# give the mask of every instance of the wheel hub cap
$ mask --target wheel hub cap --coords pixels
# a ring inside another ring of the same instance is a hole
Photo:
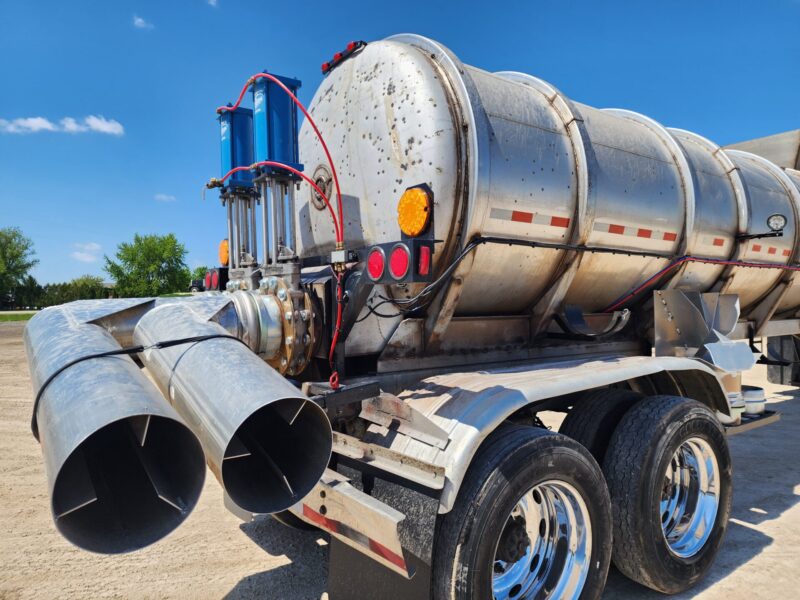
[[[523,495],[509,515],[506,524],[499,538],[493,565],[493,595],[495,600],[541,599],[548,598],[569,600],[579,597],[589,569],[592,539],[589,513],[583,498],[575,488],[566,482],[550,480],[536,486]]]
[[[682,443],[673,456],[666,470],[659,507],[663,534],[672,553],[680,558],[690,558],[699,552],[708,540],[713,530],[719,506],[719,468],[715,453],[708,442],[698,437],[692,437]]]

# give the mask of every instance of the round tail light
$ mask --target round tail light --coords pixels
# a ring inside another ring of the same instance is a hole
[[[391,251],[389,259],[389,270],[392,277],[397,280],[403,279],[408,274],[410,263],[410,253],[407,247],[403,244],[397,244]]]
[[[211,288],[214,289],[218,289],[219,287],[219,275],[217,271],[213,271],[211,275]]]
[[[212,285],[212,276],[210,271],[205,274],[204,283],[204,285],[206,290],[211,289]]]
[[[379,280],[383,275],[385,267],[385,257],[382,249],[378,248],[373,248],[369,253],[367,261],[367,271],[370,278],[375,281]]]

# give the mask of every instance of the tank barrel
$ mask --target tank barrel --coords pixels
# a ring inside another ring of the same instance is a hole
[[[34,416],[35,430],[41,443],[49,487],[52,513],[57,528],[69,541],[86,550],[111,554],[135,550],[159,540],[178,526],[194,508],[204,482],[205,470],[202,449],[197,439],[129,356],[121,355],[94,358],[77,363],[58,373],[61,368],[74,359],[120,349],[119,344],[101,327],[81,320],[69,305],[43,310],[30,321],[25,331],[26,347],[35,395],[42,393]]]
[[[287,509],[308,493],[318,481],[330,459],[332,444],[331,424],[322,409],[238,340],[226,336],[188,344],[143,352],[141,358],[163,393],[200,439],[210,467],[232,500],[243,509],[255,513],[272,513]],[[199,336],[227,335],[227,330],[194,309],[191,303],[174,303],[155,308],[140,320],[133,335],[136,343],[146,346],[160,340]]]

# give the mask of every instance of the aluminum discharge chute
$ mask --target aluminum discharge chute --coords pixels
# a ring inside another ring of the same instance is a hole
[[[128,355],[92,358],[57,372],[76,358],[121,350],[120,345],[106,330],[81,318],[83,302],[43,310],[32,318],[25,330],[25,340],[34,393],[41,396],[33,418],[42,448],[49,488],[52,514],[57,528],[69,541],[86,550],[111,554],[135,550],[161,539],[183,522],[197,502],[205,477],[203,453],[198,440]],[[107,312],[129,301],[106,301]]]
[[[287,509],[308,493],[318,481],[329,461],[332,444],[331,426],[323,410],[239,341],[224,336],[182,346],[143,351],[141,357],[160,389],[201,440],[210,467],[233,501],[242,509],[255,513],[272,513]],[[134,332],[135,343],[147,346],[164,339],[227,334],[226,329],[193,309],[191,303],[174,303],[155,308],[140,320]]]

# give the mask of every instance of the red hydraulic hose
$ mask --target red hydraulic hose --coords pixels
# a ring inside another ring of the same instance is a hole
[[[246,92],[255,80],[260,78],[264,78],[278,85],[291,99],[300,110],[308,121],[315,133],[323,149],[330,167],[337,197],[337,210],[340,227],[340,231],[336,241],[340,244],[344,243],[343,207],[337,172],[332,158],[326,143],[315,122],[304,106],[290,90],[278,78],[271,74],[261,72],[250,77],[241,91],[234,105],[230,106],[222,106],[217,108],[217,113],[236,110],[241,103]]]
[[[329,200],[325,194],[317,185],[313,180],[302,172],[290,166],[283,163],[272,161],[262,161],[249,166],[242,166],[233,168],[218,181],[222,183],[232,175],[237,172],[255,169],[262,166],[269,166],[286,170],[300,177],[305,181],[320,195],[329,211],[333,222],[336,240],[339,240],[341,236],[341,231],[332,207]]]
[[[337,312],[335,327],[329,353],[329,362],[332,372],[329,382],[333,390],[339,388],[338,376],[338,372],[334,367],[334,354],[340,332],[343,314],[343,297],[342,274],[335,273],[337,284],[336,290]]]

